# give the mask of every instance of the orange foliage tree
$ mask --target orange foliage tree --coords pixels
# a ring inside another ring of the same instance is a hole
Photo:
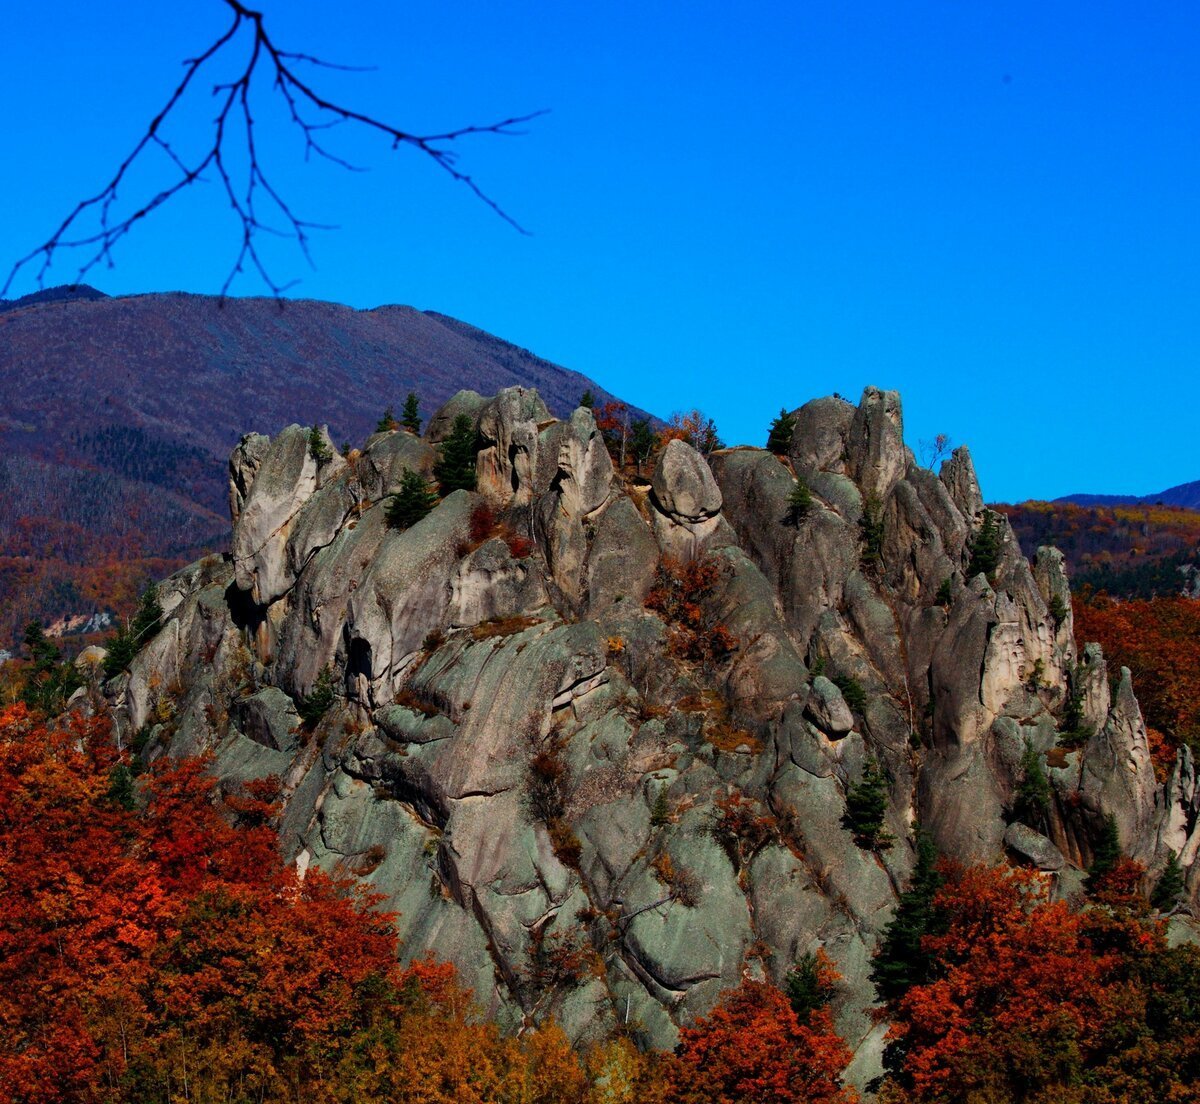
[[[0,712],[0,1094],[19,1104],[140,1100],[420,1101],[425,1104],[518,1100],[541,1104],[583,1100],[586,1078],[565,1037],[552,1025],[511,1040],[477,1018],[451,967],[427,961],[399,967],[392,918],[361,890],[312,870],[302,879],[278,860],[268,789],[260,785],[240,794],[227,818],[204,760],[165,762],[144,779],[133,811],[113,785],[122,762],[103,722],[76,718],[49,725],[18,704]]]
[[[713,604],[717,588],[724,577],[723,561],[714,554],[682,563],[665,557],[659,566],[654,583],[645,600],[645,607],[661,615],[671,627],[670,649],[679,658],[710,664],[726,659],[737,647],[737,640],[716,615]]]
[[[913,986],[889,1005],[891,1049],[885,1099],[916,1102],[1021,1101],[1103,1102],[1140,1099],[1193,1100],[1200,1069],[1196,985],[1200,980],[1200,956],[1193,947],[1168,949],[1161,925],[1146,919],[1144,906],[1130,889],[1142,872],[1127,862],[1087,909],[1052,900],[1039,874],[1002,868],[943,868],[947,881],[935,898],[940,934],[925,935],[922,946],[932,957],[930,982]]]
[[[664,1062],[665,1102],[671,1104],[851,1104],[858,1098],[841,1084],[841,1077],[852,1056],[850,1050],[834,1031],[828,1008],[818,1008],[802,1024],[783,993],[772,985],[746,980],[739,988],[726,994],[709,1016],[699,1020],[694,1027],[683,1029],[677,1054]]]

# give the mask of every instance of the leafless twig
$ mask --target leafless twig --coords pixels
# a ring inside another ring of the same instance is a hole
[[[310,265],[309,231],[331,227],[299,218],[268,177],[260,161],[256,142],[252,87],[257,74],[266,71],[273,91],[281,97],[292,123],[303,136],[306,160],[314,154],[350,171],[362,171],[326,147],[322,132],[343,124],[354,124],[390,139],[393,150],[405,146],[417,149],[520,233],[527,232],[460,167],[452,143],[467,137],[486,134],[510,136],[522,133],[517,127],[545,113],[540,111],[484,125],[472,125],[436,134],[418,135],[328,99],[296,71],[296,64],[346,71],[361,71],[354,67],[330,63],[309,54],[281,50],[267,34],[262,15],[237,0],[221,0],[232,12],[232,24],[206,50],[185,62],[183,78],[106,186],[94,196],[80,201],[45,242],[14,263],[0,292],[5,297],[18,274],[28,266],[36,266],[38,286],[42,288],[57,253],[81,249],[84,258],[73,281],[79,283],[100,263],[113,267],[113,248],[145,218],[208,173],[215,177],[241,228],[237,257],[220,291],[224,297],[236,277],[251,268],[278,298],[295,283],[279,284],[269,274],[255,238],[263,233],[294,240]],[[237,78],[211,87],[219,108],[213,122],[211,146],[198,159],[189,161],[170,144],[163,133],[169,118],[218,55],[227,55],[242,42],[250,48],[247,59]],[[119,220],[113,209],[134,166],[145,163],[147,151],[159,150],[172,166],[173,179]],[[240,141],[245,143],[245,177],[231,160]],[[86,229],[84,218],[96,214],[98,228]]]

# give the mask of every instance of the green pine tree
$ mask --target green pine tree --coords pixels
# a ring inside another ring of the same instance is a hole
[[[419,398],[414,392],[410,392],[405,400],[400,421],[401,425],[415,434],[420,434],[422,420],[419,414]]]
[[[479,447],[478,432],[469,415],[459,414],[454,420],[450,433],[442,443],[440,457],[435,467],[435,475],[439,482],[443,496],[459,489],[474,491],[476,484],[476,456]]]
[[[1094,849],[1092,863],[1088,870],[1084,885],[1089,893],[1094,892],[1101,884],[1106,875],[1112,871],[1122,854],[1118,827],[1115,817],[1109,813],[1105,818],[1100,838]]]
[[[1160,912],[1168,912],[1176,905],[1185,888],[1184,874],[1176,852],[1169,850],[1167,862],[1153,889],[1150,899],[1151,905]]]
[[[131,624],[131,633],[137,646],[141,646],[159,631],[164,611],[159,600],[156,586],[151,583],[143,593]]]
[[[110,801],[125,811],[133,811],[136,807],[136,796],[133,773],[125,763],[119,763],[109,772],[109,786],[107,795]]]
[[[392,406],[388,406],[385,410],[375,429],[376,433],[388,432],[396,430],[399,426],[394,414]]]
[[[860,555],[860,564],[865,571],[876,572],[882,565],[883,556],[884,524],[881,503],[869,494],[864,500],[862,514],[859,520],[860,538],[862,543]]]
[[[980,529],[969,542],[970,559],[966,574],[968,580],[982,573],[991,581],[999,564],[1001,549],[1001,534],[995,513],[987,509],[984,514]]]
[[[787,523],[797,527],[809,516],[813,507],[813,497],[810,489],[803,477],[797,477],[789,494],[787,502]]]
[[[326,444],[324,436],[319,426],[314,424],[310,429],[308,441],[308,452],[318,465],[323,465],[332,459],[333,453],[330,447]]]
[[[883,828],[888,802],[887,781],[874,757],[868,757],[860,781],[850,786],[846,798],[846,809],[842,819],[842,825],[853,833],[856,843],[861,847],[872,849],[885,849],[891,845],[892,837]]]
[[[302,721],[310,727],[316,724],[324,715],[332,705],[335,699],[333,676],[330,667],[325,667],[319,674],[310,693],[297,701],[297,711]]]
[[[128,668],[139,650],[160,629],[163,611],[157,595],[157,588],[152,584],[144,591],[135,615],[126,625],[119,625],[113,636],[106,643],[107,653],[103,661],[103,668],[106,678],[112,678]]]
[[[651,811],[650,822],[653,827],[662,827],[670,822],[670,807],[667,795],[668,786],[664,784],[658,789],[653,807]]]
[[[579,401],[579,406],[589,409],[593,409],[595,405],[595,398],[592,390],[589,388],[584,392]]]
[[[1069,691],[1064,709],[1058,742],[1066,747],[1076,747],[1086,742],[1093,734],[1092,727],[1084,722],[1084,695],[1083,682],[1078,666],[1069,671]]]
[[[881,1001],[889,1003],[898,999],[913,985],[924,984],[930,977],[931,957],[922,950],[922,938],[928,934],[936,934],[938,917],[934,905],[934,899],[944,880],[937,868],[937,849],[929,833],[918,830],[916,840],[916,861],[908,887],[900,896],[894,915],[884,931],[879,952],[873,963],[870,976]]]
[[[657,439],[647,418],[640,418],[632,422],[629,446],[637,474],[641,475],[641,467],[652,455]]]
[[[1030,739],[1026,737],[1020,765],[1022,776],[1017,788],[1013,810],[1016,819],[1035,828],[1040,826],[1050,805],[1051,787],[1042,765],[1041,756],[1034,747]]]
[[[410,469],[406,469],[403,474],[399,491],[391,497],[385,509],[385,519],[389,527],[402,530],[410,527],[427,515],[437,503],[437,498],[423,475]]]
[[[772,421],[770,428],[766,448],[774,454],[782,456],[787,455],[790,449],[793,434],[795,427],[796,419],[784,409],[781,409],[779,416]]]
[[[830,987],[824,980],[819,958],[816,953],[808,952],[801,956],[788,971],[785,981],[785,991],[793,1010],[801,1023],[806,1023],[812,1013],[828,1004],[832,995]]]
[[[23,642],[30,660],[32,671],[36,674],[50,672],[61,660],[61,650],[46,635],[41,621],[34,619],[26,625],[23,636]]]
[[[59,712],[73,692],[84,682],[73,662],[63,662],[61,651],[53,641],[47,637],[40,621],[35,620],[27,624],[22,638],[30,661],[30,666],[21,695],[23,702],[31,708],[48,713]]]

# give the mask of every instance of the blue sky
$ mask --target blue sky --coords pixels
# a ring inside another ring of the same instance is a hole
[[[258,122],[278,183],[302,215],[341,226],[314,239],[315,271],[286,249],[272,255],[279,276],[303,278],[292,294],[367,307],[396,301],[455,315],[594,377],[632,401],[662,414],[697,405],[715,417],[727,441],[760,444],[777,409],[835,391],[855,397],[867,383],[902,391],[910,444],[942,430],[972,447],[987,498],[1049,497],[1074,491],[1147,493],[1200,476],[1194,436],[1200,332],[1200,7],[1177,3],[699,3],[559,4],[264,0],[269,28],[284,47],[377,70],[313,75],[346,102],[416,130],[437,130],[549,107],[523,138],[481,138],[462,146],[463,164],[533,235],[521,237],[416,154],[336,130],[330,144],[372,170],[358,175],[302,162],[299,145],[266,107]],[[0,41],[0,86],[5,92],[5,155],[0,164],[0,256],[6,264],[34,244],[84,195],[102,185],[197,50],[227,23],[220,1],[10,5]],[[236,228],[210,183],[165,208],[118,248],[117,266],[90,279],[108,293],[219,290],[237,247]],[[186,151],[212,112],[207,94],[181,118],[175,144]],[[257,295],[262,287],[246,279],[233,292]],[[52,283],[74,275],[65,261]]]

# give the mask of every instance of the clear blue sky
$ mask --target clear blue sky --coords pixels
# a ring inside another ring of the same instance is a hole
[[[347,101],[415,129],[439,129],[550,107],[525,138],[483,138],[462,147],[464,166],[534,234],[522,238],[416,155],[335,133],[330,140],[373,171],[358,176],[303,163],[268,111],[260,117],[280,183],[302,214],[342,227],[315,239],[315,272],[289,252],[276,258],[280,275],[304,277],[295,294],[364,306],[400,302],[453,314],[593,377],[634,402],[663,414],[697,404],[715,417],[727,441],[761,443],[773,413],[834,390],[855,397],[866,383],[902,390],[911,444],[942,430],[971,445],[989,499],[1047,497],[1078,490],[1145,493],[1200,476],[1196,439],[1200,312],[1200,7],[1189,3],[640,3],[616,4],[264,0],[269,26],[283,46],[378,70],[316,77]],[[6,139],[0,166],[0,256],[8,266],[115,166],[180,73],[179,63],[226,24],[221,2],[71,1],[7,6],[0,49]],[[236,248],[235,229],[209,184],[150,219],[90,281],[109,293],[219,289]],[[207,100],[177,134],[182,149],[211,106]]]

